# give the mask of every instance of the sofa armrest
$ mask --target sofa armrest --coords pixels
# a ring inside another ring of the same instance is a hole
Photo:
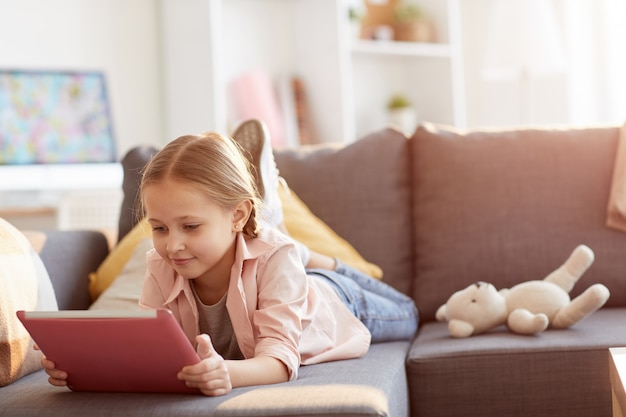
[[[91,303],[89,292],[89,274],[95,271],[108,254],[109,250],[107,239],[103,233],[96,231],[55,231],[46,231],[46,241],[40,253],[41,258],[51,279],[55,292],[59,309],[66,310],[87,309]]]

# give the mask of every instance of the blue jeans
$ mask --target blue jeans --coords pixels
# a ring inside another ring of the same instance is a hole
[[[372,342],[382,342],[386,341],[411,339],[417,330],[418,324],[418,311],[412,299],[388,285],[336,260],[337,265],[334,271],[315,268],[307,269],[307,274],[315,276],[328,282],[352,313],[365,324],[372,336]]]

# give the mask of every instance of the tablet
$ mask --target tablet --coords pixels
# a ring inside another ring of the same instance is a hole
[[[43,353],[60,369],[68,372],[68,387],[74,391],[173,393],[199,393],[199,389],[187,387],[185,383],[177,379],[177,373],[185,366],[198,363],[200,359],[178,323],[168,309],[140,311],[101,311],[95,310],[67,311],[18,311],[17,315]]]

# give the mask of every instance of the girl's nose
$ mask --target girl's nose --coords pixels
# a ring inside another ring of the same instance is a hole
[[[166,248],[169,253],[175,253],[184,249],[185,248],[184,241],[183,239],[173,234],[168,239],[166,243]]]

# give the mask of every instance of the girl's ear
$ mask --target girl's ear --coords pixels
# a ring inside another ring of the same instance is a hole
[[[233,211],[233,226],[239,226],[239,230],[241,230],[248,220],[250,216],[252,209],[252,203],[248,200],[244,200],[237,205]]]

